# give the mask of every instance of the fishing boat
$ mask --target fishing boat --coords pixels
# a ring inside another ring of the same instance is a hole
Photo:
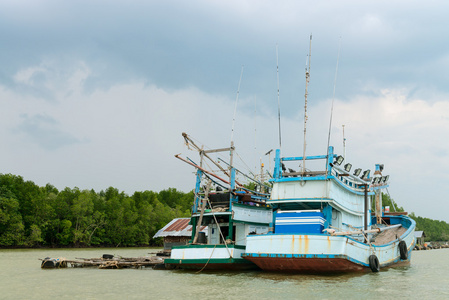
[[[306,134],[308,85],[310,78],[310,64],[312,36],[310,36],[308,69],[306,71],[303,156],[299,157],[281,157],[280,149],[276,151],[274,175],[271,181],[273,185],[270,198],[267,202],[273,209],[273,219],[270,225],[271,230],[267,233],[248,236],[244,258],[254,263],[263,270],[272,271],[307,273],[331,273],[370,270],[377,273],[381,268],[400,264],[409,263],[412,250],[415,244],[414,238],[415,222],[404,213],[383,213],[382,208],[382,190],[388,187],[389,176],[382,176],[383,164],[376,164],[374,176],[370,178],[370,170],[355,169],[354,173],[350,173],[352,166],[349,162],[342,167],[345,156],[345,138],[343,137],[344,155],[335,155],[333,146],[329,146],[331,132],[332,108],[329,129],[327,154],[315,156],[306,156]],[[324,164],[320,165],[321,170],[311,171],[305,166],[316,160],[324,160]],[[286,163],[299,163],[302,169],[298,172],[284,166]],[[375,196],[375,214],[371,217],[371,196]]]
[[[415,243],[414,236],[415,222],[404,213],[386,213],[382,211],[381,191],[389,186],[389,176],[382,176],[383,165],[376,163],[374,176],[370,178],[370,170],[356,169],[354,173],[350,173],[352,165],[348,163],[342,168],[343,156],[338,156],[333,153],[333,147],[329,147],[328,154],[319,156],[297,157],[281,157],[278,149],[276,153],[273,186],[270,199],[266,202],[274,208],[273,219],[270,226],[274,229],[268,233],[248,236],[244,258],[256,264],[263,270],[304,273],[333,273],[369,270],[376,272],[385,267],[409,263]],[[325,168],[321,171],[313,171],[287,172],[283,169],[284,163],[295,161],[319,160],[326,160]],[[371,196],[375,197],[375,213],[371,216]]]
[[[174,246],[171,251],[170,258],[165,260],[166,268],[197,269],[213,269],[217,270],[230,269],[238,270],[258,268],[252,262],[241,257],[245,252],[247,235],[267,233],[273,217],[271,208],[265,203],[269,195],[264,189],[269,189],[262,182],[248,176],[244,175],[262,188],[258,191],[250,190],[236,179],[238,173],[243,174],[233,166],[234,145],[231,141],[231,147],[216,149],[203,150],[203,147],[198,147],[188,135],[183,133],[184,138],[188,146],[198,150],[200,157],[199,165],[178,155],[176,157],[196,168],[196,179],[195,194],[190,222],[192,229],[191,239],[186,245]],[[221,161],[227,165],[225,169],[208,155],[218,152],[225,152],[230,153],[230,162]],[[205,159],[210,160],[221,173],[206,169]],[[208,226],[208,234],[200,232],[201,226]]]

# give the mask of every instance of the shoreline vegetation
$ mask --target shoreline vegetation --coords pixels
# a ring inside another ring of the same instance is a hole
[[[25,181],[21,176],[9,174],[0,174],[0,248],[4,249],[27,248],[77,248],[162,246],[162,240],[152,238],[156,232],[174,218],[189,217],[194,195],[193,191],[186,193],[171,188],[157,192],[151,191],[135,192],[130,196],[113,187],[97,192],[93,190],[81,190],[77,188],[66,188],[60,191],[51,184],[41,187],[30,181]],[[426,241],[449,241],[449,224],[445,222],[417,216],[412,212],[410,216],[417,222],[417,230],[424,230],[426,234]],[[383,194],[383,206],[389,206],[395,211],[405,211],[388,196]]]
[[[130,196],[112,187],[98,193],[93,190],[81,190],[77,188],[66,188],[60,191],[49,183],[42,188],[31,181],[26,181],[20,176],[9,174],[0,174],[0,248],[44,248],[65,247],[69,248],[92,247],[117,247],[158,246],[162,245],[162,240],[152,238],[156,232],[174,218],[183,217],[189,217],[194,192],[185,193],[172,188],[158,192],[149,191],[137,192]]]

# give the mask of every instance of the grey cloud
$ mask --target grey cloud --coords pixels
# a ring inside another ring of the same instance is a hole
[[[28,139],[42,148],[46,150],[54,150],[69,145],[80,143],[81,141],[75,137],[59,128],[60,124],[53,118],[49,116],[40,114],[29,116],[25,114],[21,116],[22,121],[14,130],[14,132],[22,134]]]

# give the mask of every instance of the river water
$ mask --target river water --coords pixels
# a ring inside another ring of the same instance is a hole
[[[359,299],[363,298],[396,299],[405,297],[427,299],[449,299],[449,249],[413,252],[410,266],[385,269],[378,273],[321,276],[309,275],[295,275],[268,273],[260,271],[238,272],[204,272],[198,273],[180,270],[124,269],[117,270],[88,268],[41,269],[39,258],[50,257],[64,257],[68,259],[101,257],[104,253],[129,257],[147,256],[158,249],[146,248],[109,248],[107,249],[66,249],[0,250],[0,299],[182,299],[276,299],[280,298],[297,299]]]

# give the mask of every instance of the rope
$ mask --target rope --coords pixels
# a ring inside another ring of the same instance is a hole
[[[250,168],[244,161],[240,156],[236,150],[235,152],[234,152],[245,166],[248,171],[250,172]]]
[[[203,271],[208,264],[212,256],[217,245],[215,243],[215,245],[211,254],[208,260],[204,266],[203,267],[203,268],[196,272],[197,274]]]
[[[207,199],[210,209],[211,207],[211,212],[217,225],[220,235],[223,240],[229,256],[230,258],[232,257],[227,245],[226,241],[223,235],[218,222],[213,211],[212,210],[212,206],[209,200],[210,199]]]

